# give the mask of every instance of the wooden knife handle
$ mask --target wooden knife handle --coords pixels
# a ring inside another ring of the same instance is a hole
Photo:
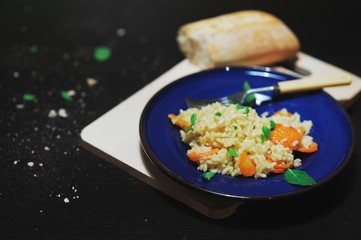
[[[327,76],[322,76],[308,77],[294,80],[284,81],[278,83],[278,86],[280,93],[289,93],[302,91],[315,90],[321,89],[325,87],[337,86],[350,84],[352,81],[352,76],[346,73],[341,73],[343,74],[339,74]]]

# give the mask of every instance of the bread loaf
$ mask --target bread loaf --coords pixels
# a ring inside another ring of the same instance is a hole
[[[178,31],[177,41],[180,49],[191,62],[202,69],[229,65],[268,65],[295,57],[300,48],[300,44],[298,39],[294,33],[278,18],[268,13],[256,10],[247,10],[223,15],[186,24],[180,27]]]

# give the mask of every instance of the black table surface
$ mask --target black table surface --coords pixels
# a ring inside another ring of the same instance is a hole
[[[291,1],[261,0],[228,1],[212,0],[176,0],[51,1],[21,0],[1,2],[0,27],[1,32],[0,45],[0,230],[1,239],[41,238],[56,239],[64,238],[93,239],[247,239],[349,239],[361,233],[361,182],[360,145],[361,100],[357,99],[347,110],[355,135],[355,151],[348,165],[336,178],[316,190],[293,198],[253,202],[243,205],[229,218],[218,220],[208,218],[85,150],[80,143],[80,133],[83,128],[179,62],[184,59],[175,42],[177,29],[184,23],[239,10],[258,9],[273,13],[284,21],[299,37],[303,52],[361,76],[361,33],[359,25],[360,8],[357,0],[329,1],[295,0]],[[107,46],[111,57],[102,61],[94,56],[94,50],[100,46]],[[66,109],[67,117],[48,117],[50,110]],[[61,92],[71,90],[75,94],[70,102],[61,96]],[[24,100],[24,94],[34,94],[36,99],[30,101]],[[88,79],[96,79],[96,85],[89,84]]]

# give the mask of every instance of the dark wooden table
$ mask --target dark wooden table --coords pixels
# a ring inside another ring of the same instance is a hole
[[[355,151],[349,164],[340,175],[316,191],[289,199],[255,202],[242,206],[231,217],[221,220],[210,219],[171,198],[85,150],[80,143],[80,131],[87,125],[166,71],[183,59],[175,40],[177,28],[184,23],[229,12],[248,9],[264,10],[274,14],[286,22],[300,39],[303,52],[361,76],[361,32],[358,25],[360,8],[357,0],[333,1],[320,1],[296,0],[292,1],[260,0],[229,1],[209,0],[124,0],[102,1],[62,1],[21,0],[1,2],[0,26],[1,34],[0,43],[0,239],[40,238],[57,239],[235,239],[350,239],[361,234],[360,124],[361,120],[361,99],[356,100],[347,110],[355,132]],[[100,46],[107,46],[111,56],[102,60],[94,57],[94,50]],[[49,111],[54,110],[57,114],[59,109],[65,109],[67,116],[49,117]],[[60,94],[69,90],[75,94],[70,100]],[[88,79],[95,79],[97,83],[94,87]],[[24,94],[28,94],[29,99],[23,99]]]

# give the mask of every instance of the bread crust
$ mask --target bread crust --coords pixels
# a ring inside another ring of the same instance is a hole
[[[262,11],[254,10],[246,10],[206,19],[183,25],[179,28],[177,39],[180,49],[192,63],[202,68],[208,68],[229,65],[268,65],[291,58],[294,58],[300,48],[300,44],[298,39],[294,33],[279,19],[273,15]]]

